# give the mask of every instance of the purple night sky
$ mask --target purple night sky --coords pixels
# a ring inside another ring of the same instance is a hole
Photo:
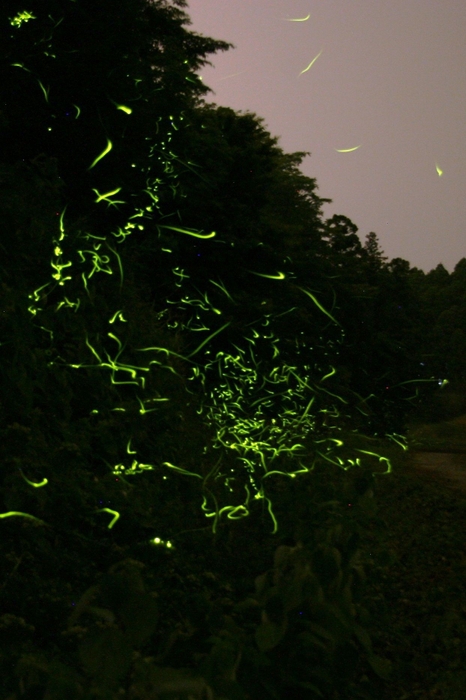
[[[212,57],[213,67],[206,66],[201,73],[205,84],[214,90],[204,99],[237,110],[254,112],[265,119],[264,124],[285,152],[311,151],[302,164],[303,173],[317,179],[319,196],[334,200],[323,208],[326,217],[343,213],[357,225],[362,241],[370,231],[375,231],[388,258],[401,257],[427,272],[442,263],[450,272],[466,251],[466,1],[458,0],[189,0],[190,31],[233,43],[236,48]],[[361,147],[345,154],[334,150]],[[321,51],[311,68],[300,75]],[[307,21],[288,21],[310,15]]]

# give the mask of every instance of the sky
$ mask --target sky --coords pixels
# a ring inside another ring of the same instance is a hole
[[[204,100],[263,117],[265,126],[285,152],[309,151],[300,168],[305,174],[317,179],[319,197],[333,199],[322,208],[325,217],[344,214],[358,226],[361,240],[374,230],[388,259],[402,258],[427,272],[441,263],[450,271],[466,254],[466,0],[189,0],[190,31],[233,43],[235,48],[211,56],[212,67],[206,66],[199,72],[205,84],[214,90]],[[336,150],[357,148],[348,153]]]

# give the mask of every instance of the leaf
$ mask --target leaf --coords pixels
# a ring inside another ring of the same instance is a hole
[[[150,594],[146,593],[140,594],[132,593],[126,600],[118,612],[125,627],[125,635],[129,643],[135,646],[139,646],[153,634],[157,626],[158,618],[158,608],[157,601]]]
[[[277,646],[283,637],[286,631],[287,624],[278,625],[269,621],[265,621],[258,626],[255,633],[255,640],[258,647],[263,652],[268,651]]]
[[[105,629],[94,636],[86,639],[80,646],[79,655],[85,671],[89,675],[105,686],[114,686],[127,672],[130,666],[132,650],[120,629]]]
[[[320,691],[318,687],[311,683],[307,682],[304,682],[296,684],[300,687],[311,690],[314,693],[319,697],[325,698],[324,694]]]
[[[391,661],[378,656],[374,654],[372,654],[368,657],[368,661],[372,669],[376,674],[378,676],[384,680],[388,680],[390,678],[392,669],[392,665]]]
[[[369,635],[365,629],[361,626],[355,623],[353,629],[355,635],[357,639],[361,645],[367,653],[372,654],[372,642]]]

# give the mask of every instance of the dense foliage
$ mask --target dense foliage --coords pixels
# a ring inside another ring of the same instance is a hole
[[[379,679],[388,677],[389,664],[375,654],[366,629],[359,541],[368,518],[374,516],[372,481],[391,464],[375,438],[387,435],[400,444],[408,412],[445,379],[457,387],[464,379],[466,278],[464,259],[450,276],[441,266],[427,275],[399,259],[387,263],[373,232],[362,245],[355,225],[342,214],[324,221],[316,182],[299,171],[304,153],[285,154],[258,116],[204,103],[207,90],[196,74],[210,55],[230,45],[189,32],[184,0],[123,0],[118,3],[83,0],[33,0],[26,9],[10,0],[0,10],[0,217],[1,225],[0,406],[1,510],[3,579],[1,671],[9,698],[115,698],[121,688],[131,698],[172,696],[229,698],[370,697]],[[238,556],[239,543],[252,559]]]

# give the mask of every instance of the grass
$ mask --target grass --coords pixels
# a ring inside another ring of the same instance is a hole
[[[381,530],[376,533],[367,532],[364,555],[373,562],[368,578],[367,605],[372,616],[372,631],[376,653],[392,660],[393,668],[392,679],[380,693],[384,700],[434,699],[441,700],[461,700],[466,697],[466,520],[466,495],[412,468],[410,451],[395,461],[393,473],[378,478],[375,493]],[[424,449],[461,450],[465,443],[466,418],[462,418],[435,425],[419,426],[409,433],[410,444]]]
[[[409,441],[413,449],[437,451],[443,451],[466,452],[466,414],[454,419],[438,423],[425,424],[412,427],[409,432]]]

